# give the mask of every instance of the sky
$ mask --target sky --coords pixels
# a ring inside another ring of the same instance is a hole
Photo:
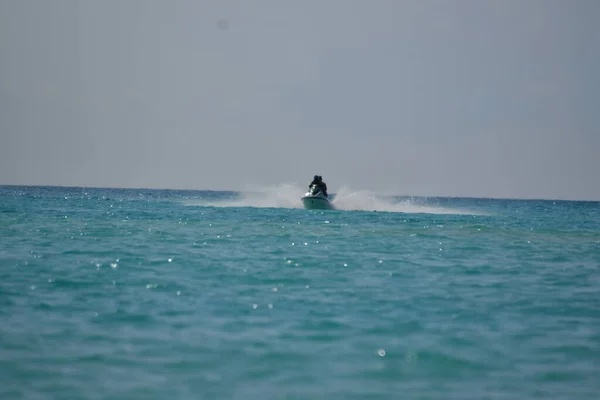
[[[282,1],[172,0],[0,0],[0,184],[232,190],[242,190],[249,185],[275,185],[296,182],[306,186],[315,174],[322,175],[332,193],[342,186],[397,195],[600,200],[600,5],[598,0],[373,0]]]

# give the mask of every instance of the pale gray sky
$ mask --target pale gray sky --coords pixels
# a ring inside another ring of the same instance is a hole
[[[247,184],[272,185],[294,181],[306,185],[315,173],[323,175],[333,193],[341,185],[387,193],[418,195],[600,199],[600,0],[437,0],[325,0],[293,1],[53,0],[0,0],[0,184],[33,184],[196,189],[243,189]]]

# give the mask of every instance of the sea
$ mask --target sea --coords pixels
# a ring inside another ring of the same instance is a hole
[[[0,399],[484,399],[600,399],[600,202],[387,196],[344,188],[333,194],[334,210],[305,210],[299,200],[307,188],[295,185],[281,185],[240,192],[12,186],[0,186]]]

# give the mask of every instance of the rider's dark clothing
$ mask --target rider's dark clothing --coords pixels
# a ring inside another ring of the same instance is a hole
[[[320,188],[322,192],[325,197],[328,197],[327,192],[327,185],[320,179],[313,179],[309,186],[316,185]]]

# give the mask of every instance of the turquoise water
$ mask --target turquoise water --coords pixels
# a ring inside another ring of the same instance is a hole
[[[344,189],[334,201],[342,211],[313,211],[297,208],[303,189],[289,186],[248,193],[33,187],[0,187],[0,399],[533,399],[598,399],[600,392],[600,203],[432,198],[385,198]]]

